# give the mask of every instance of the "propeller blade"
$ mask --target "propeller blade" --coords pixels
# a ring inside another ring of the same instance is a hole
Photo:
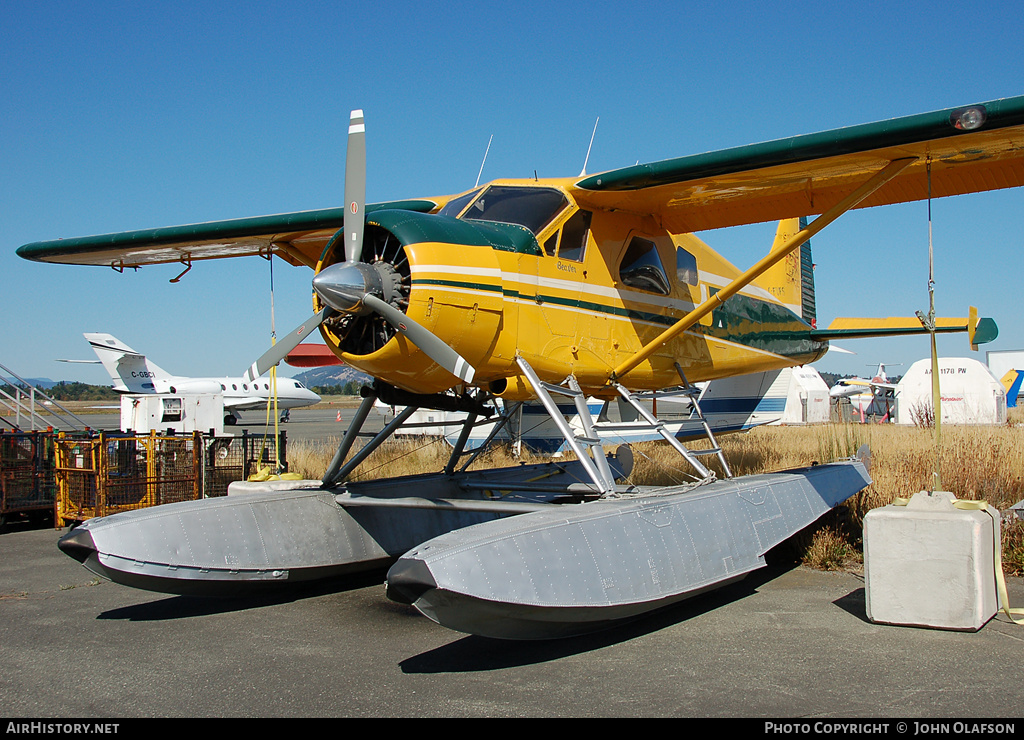
[[[475,369],[454,350],[426,328],[412,320],[398,309],[371,294],[364,296],[364,304],[381,316],[438,364],[466,383],[471,383],[475,374]]]
[[[309,334],[315,329],[327,318],[333,314],[333,310],[329,307],[325,307],[275,344],[256,361],[250,367],[246,372],[244,377],[251,382],[274,366],[278,364]]]
[[[351,111],[346,161],[344,191],[346,208],[345,221],[345,259],[349,262],[355,262],[361,259],[365,215],[364,211],[365,199],[366,165],[365,132],[363,110]]]

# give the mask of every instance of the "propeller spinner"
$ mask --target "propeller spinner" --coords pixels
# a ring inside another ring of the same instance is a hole
[[[268,350],[247,370],[246,377],[253,380],[280,362],[314,329],[337,313],[364,316],[372,313],[378,315],[438,364],[466,383],[472,382],[475,372],[474,368],[452,348],[430,331],[410,318],[392,303],[398,291],[387,269],[361,261],[365,220],[365,179],[366,163],[364,118],[361,109],[351,112],[346,160],[345,190],[346,216],[343,229],[345,262],[328,265],[313,278],[313,288],[325,307]]]

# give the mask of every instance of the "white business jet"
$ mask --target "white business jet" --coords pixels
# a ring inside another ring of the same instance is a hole
[[[251,380],[241,377],[213,377],[193,378],[172,375],[110,334],[100,333],[84,333],[85,337],[112,379],[114,390],[123,393],[149,394],[184,393],[219,393],[223,395],[226,425],[236,424],[241,410],[265,409],[272,396],[271,380],[267,375]],[[287,420],[290,409],[312,405],[321,401],[320,397],[294,379],[278,376],[276,380],[277,406],[283,413],[282,420]]]

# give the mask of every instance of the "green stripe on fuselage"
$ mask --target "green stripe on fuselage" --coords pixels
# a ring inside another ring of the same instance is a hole
[[[827,343],[812,339],[810,326],[785,307],[765,300],[736,294],[713,312],[711,326],[695,325],[693,330],[715,338],[787,357],[802,357],[820,354],[828,347]],[[511,300],[520,299],[584,310],[590,312],[661,325],[667,327],[672,325],[681,317],[614,306],[580,298],[568,298],[540,293],[534,295],[492,284],[453,280],[429,279],[413,279],[412,285],[434,285],[458,289],[491,293],[501,292],[503,296]]]

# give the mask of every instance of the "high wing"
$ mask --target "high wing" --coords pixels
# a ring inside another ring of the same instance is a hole
[[[978,104],[628,167],[578,179],[570,189],[581,208],[652,214],[670,231],[682,233],[823,213],[837,206],[859,208],[1024,185],[1024,95]],[[271,249],[293,264],[314,266],[328,240],[344,224],[344,209],[337,208],[32,243],[18,248],[18,255],[34,261],[126,267],[268,253]],[[434,212],[450,198],[445,197],[367,205],[367,213],[383,208]],[[863,183],[880,173],[883,184],[850,206],[843,201]]]
[[[657,215],[662,225],[674,232],[689,232],[819,214],[836,205],[857,186],[892,162],[911,158],[912,163],[854,207],[860,208],[920,200],[929,197],[929,164],[932,198],[1024,185],[1024,95],[967,106],[640,165],[578,179],[574,196],[582,207]]]
[[[56,263],[106,266],[121,269],[153,264],[180,263],[188,264],[196,260],[259,255],[277,254],[293,265],[315,266],[327,242],[344,224],[345,208],[333,208],[247,218],[31,243],[17,249],[18,256],[35,261]],[[442,206],[447,198],[398,201],[368,205],[366,213],[384,209],[430,212]]]

